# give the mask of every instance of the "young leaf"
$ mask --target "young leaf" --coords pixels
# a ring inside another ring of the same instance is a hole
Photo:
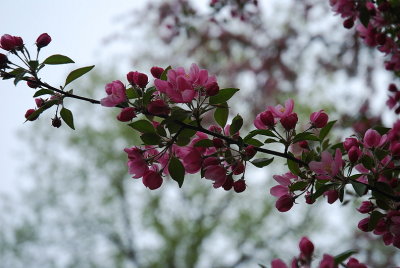
[[[357,195],[361,197],[362,196],[366,193],[367,187],[367,186],[361,183],[355,181],[351,181],[351,183],[355,192],[357,193]],[[362,174],[358,174],[356,175],[360,175]]]
[[[243,119],[239,114],[234,117],[230,126],[230,135],[233,135],[239,131],[243,125]]]
[[[66,79],[65,86],[75,80],[88,72],[94,68],[94,65],[91,66],[83,67],[75,70],[71,72],[70,73],[67,77]]]
[[[126,91],[126,95],[128,99],[134,99],[139,97],[139,95],[137,91],[133,88],[128,88]]]
[[[55,93],[51,90],[47,89],[41,89],[37,91],[36,91],[34,95],[32,96],[35,97],[36,97],[48,94],[48,95],[52,95]]]
[[[339,254],[334,257],[335,263],[337,265],[338,265],[347,259],[354,254],[355,254],[358,252],[354,250],[349,250],[344,252],[340,254]]]
[[[60,112],[60,115],[63,120],[70,128],[75,130],[74,125],[73,115],[71,111],[70,110],[66,108],[62,108]]]
[[[385,215],[380,212],[375,210],[375,211],[372,212],[368,223],[368,228],[367,230],[368,232],[374,230],[380,219],[385,216]]]
[[[229,113],[229,108],[228,110],[227,105],[225,102],[222,106],[221,104],[222,107],[218,107],[215,111],[214,114],[214,118],[215,120],[221,127],[225,127],[228,117]]]
[[[253,164],[253,165],[259,168],[261,168],[267,166],[273,162],[274,158],[273,157],[271,158],[262,158],[256,159],[250,162]]]
[[[265,144],[260,141],[254,138],[249,138],[251,139],[248,139],[244,142],[250,145],[257,146],[255,147],[260,147],[264,145]]]
[[[145,133],[140,136],[140,137],[144,144],[147,145],[158,145],[160,141],[160,136],[155,133]]]
[[[163,72],[161,75],[160,79],[166,81],[167,79],[167,72],[171,69],[173,68],[170,66],[168,66]]]
[[[156,131],[154,127],[149,121],[145,120],[139,120],[132,123],[128,124],[129,126],[138,131],[142,133],[155,133]]]
[[[181,188],[184,181],[185,170],[183,165],[179,159],[173,156],[170,160],[168,167],[169,175],[170,173],[171,178],[177,182],[180,188]]]
[[[50,65],[65,64],[74,63],[74,61],[68,57],[63,55],[57,54],[55,55],[49,56],[49,57],[45,59],[43,63],[46,64]]]
[[[335,121],[330,121],[326,126],[322,128],[319,135],[319,139],[322,141],[329,133],[331,129],[336,122],[338,120],[333,120]]]
[[[287,164],[290,171],[295,175],[300,175],[301,173],[300,168],[299,168],[297,163],[290,159],[287,159]]]
[[[296,143],[297,142],[307,140],[317,141],[321,140],[312,133],[308,132],[303,132],[298,134],[293,138],[292,143]]]
[[[209,98],[209,103],[212,104],[219,104],[227,102],[239,89],[235,88],[224,88],[226,89],[221,89],[218,94]]]

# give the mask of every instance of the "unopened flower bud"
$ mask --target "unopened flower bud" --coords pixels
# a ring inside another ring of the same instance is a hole
[[[233,186],[234,190],[236,193],[240,193],[244,191],[245,191],[246,187],[246,184],[244,179],[240,179],[240,180],[234,182]]]
[[[47,33],[44,33],[42,34],[38,37],[36,41],[36,45],[39,49],[46,46],[50,43],[52,39],[51,38]]]
[[[258,152],[254,149],[256,148],[252,145],[247,146],[244,150],[245,152],[245,154],[247,157],[247,159],[250,159],[254,157],[254,155]]]
[[[348,156],[351,163],[353,163],[357,162],[360,157],[361,157],[362,153],[361,151],[357,146],[353,146],[353,148],[352,146],[348,152]]]
[[[357,210],[361,213],[366,214],[364,213],[368,213],[374,210],[375,208],[375,207],[372,202],[368,201],[363,201],[361,205]]]
[[[346,151],[348,151],[354,146],[358,147],[358,140],[355,138],[346,138],[344,142],[343,141],[343,145]]]
[[[329,204],[334,204],[332,203],[336,202],[339,197],[338,191],[336,190],[329,190],[324,193],[325,196],[327,196],[327,200]]]
[[[122,122],[126,122],[130,121],[134,118],[136,117],[135,108],[133,107],[126,107],[121,110],[120,114],[117,115],[117,120],[121,121]]]
[[[299,243],[300,252],[308,259],[310,259],[314,251],[314,246],[312,242],[306,237],[302,237],[302,238]]]
[[[164,69],[160,67],[155,66],[153,67],[152,67],[150,71],[154,78],[160,79],[162,74],[164,71]]]
[[[310,116],[310,121],[313,126],[317,128],[323,128],[327,123],[329,118],[327,114],[322,110],[318,112],[313,112]]]
[[[28,87],[33,88],[34,88],[34,89],[39,87],[39,84],[37,83],[35,78],[32,77],[28,79],[27,82]]]
[[[127,79],[131,85],[132,84],[134,86],[136,85],[141,88],[145,88],[148,82],[148,78],[147,75],[136,71],[134,72],[129,72],[127,75]]]
[[[347,19],[343,22],[343,26],[347,29],[351,29],[354,25],[354,20],[353,18],[349,18]]]
[[[298,121],[298,118],[296,113],[293,113],[289,115],[282,118],[280,121],[283,127],[288,131],[295,128],[296,125]]]
[[[0,39],[0,47],[5,50],[7,51],[20,50],[23,48],[23,41],[21,37],[13,36],[12,36],[8,34],[4,34]]]
[[[170,113],[170,109],[166,103],[162,100],[155,100],[151,102],[150,102],[147,108],[150,113],[154,115],[167,115]]]
[[[41,98],[35,98],[35,102],[38,108],[39,108],[46,102]]]
[[[224,147],[224,143],[222,139],[214,137],[212,141],[215,148],[220,148]]]
[[[36,116],[32,117],[32,114],[37,110],[33,109],[28,109],[25,114],[25,116],[26,120],[31,121],[37,120],[36,119],[40,116]]]
[[[232,189],[234,182],[232,176],[228,176],[225,181],[223,185],[222,184],[223,189],[227,191],[231,189]]]
[[[278,211],[283,212],[289,211],[293,206],[294,204],[294,199],[291,195],[287,194],[282,196],[277,200],[275,205],[278,210]]]
[[[358,224],[358,228],[363,231],[366,232],[368,231],[368,227],[370,219],[370,217],[366,218],[365,218],[361,220]]]
[[[62,123],[59,117],[55,116],[52,120],[52,126],[58,128],[62,125]]]
[[[260,118],[263,124],[270,128],[274,127],[275,123],[275,120],[273,115],[271,111],[267,110],[269,111],[265,111],[260,114]]]
[[[392,92],[397,92],[398,90],[397,86],[395,84],[391,83],[388,88],[389,91]]]
[[[219,90],[219,86],[217,82],[214,82],[209,85],[207,85],[205,89],[207,96],[213,96],[217,94],[218,94]]]
[[[6,55],[1,53],[0,54],[0,69],[2,69],[6,68],[8,63],[8,59]]]

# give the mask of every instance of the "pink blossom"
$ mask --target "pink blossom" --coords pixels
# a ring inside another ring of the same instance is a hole
[[[214,182],[213,186],[214,188],[218,188],[222,186],[225,182],[227,177],[226,173],[226,169],[222,166],[218,165],[210,165],[205,168],[205,171],[204,176],[206,179],[213,180]]]
[[[288,99],[285,103],[285,107],[279,104],[276,106],[270,106],[269,105],[268,110],[271,111],[275,118],[282,118],[287,116],[291,114],[293,111],[294,106],[294,102],[292,99]]]
[[[312,125],[313,126],[317,128],[323,128],[327,123],[329,118],[327,114],[322,110],[318,111],[320,112],[313,112],[310,116],[310,121]]]
[[[126,92],[126,91],[125,87],[121,81],[117,80],[110,83],[109,83],[105,86],[105,90],[108,96],[102,99],[101,100],[100,102],[102,106],[111,107],[113,107],[127,101]]]
[[[186,172],[190,173],[191,174],[197,173],[201,168],[202,166],[202,157],[199,151],[194,148],[190,148],[188,152],[183,159],[183,164],[185,168]]]
[[[131,85],[140,87],[141,88],[145,88],[148,82],[148,78],[146,74],[135,71],[133,72],[129,72],[127,75],[127,79]]]
[[[291,131],[289,130],[294,129],[298,121],[298,117],[296,113],[292,113],[288,115],[281,118],[280,122],[284,128],[288,131]]]
[[[348,151],[354,146],[358,147],[358,140],[355,138],[346,138],[344,142],[343,141],[343,145],[346,151]]]
[[[351,17],[357,16],[356,15],[355,1],[353,0],[330,0],[330,5],[332,6],[332,10],[338,14],[340,14],[342,18]]]
[[[143,177],[143,176],[149,169],[146,161],[144,160],[142,151],[138,148],[134,147],[130,148],[125,148],[124,150],[128,155],[128,165],[129,173],[135,176],[132,177],[134,178],[138,178]]]
[[[340,150],[341,149],[336,149],[335,157],[334,159],[330,153],[326,151],[322,152],[321,157],[321,161],[319,162],[315,161],[311,161],[309,164],[310,169],[316,173],[317,174],[317,178],[323,180],[328,180],[332,178],[337,175],[342,167],[342,154]]]
[[[387,136],[386,134],[382,136],[375,130],[371,129],[368,129],[365,134],[363,139],[364,145],[366,148],[370,148],[374,147],[374,148],[383,146],[387,140]]]
[[[364,39],[365,44],[369,46],[373,47],[377,45],[376,38],[377,31],[376,30],[370,23],[367,28],[362,24],[359,24],[356,28],[361,38]]]
[[[163,180],[160,174],[157,172],[153,170],[148,170],[144,175],[142,180],[144,185],[149,188],[149,189],[154,190],[158,188],[162,185]]]
[[[172,69],[167,72],[167,81],[156,79],[154,83],[158,91],[167,95],[173,102],[178,103],[186,103],[191,102],[197,95],[200,90],[200,93],[204,93],[207,87],[214,88],[210,91],[214,91],[216,80],[215,76],[209,76],[208,71],[204,69],[200,69],[196,64],[192,64],[189,73],[186,73],[184,69],[180,67],[175,69]]]
[[[276,123],[274,117],[274,116],[271,111],[267,110],[257,115],[255,121],[254,119],[254,124],[257,129],[265,129],[274,127],[274,126]]]

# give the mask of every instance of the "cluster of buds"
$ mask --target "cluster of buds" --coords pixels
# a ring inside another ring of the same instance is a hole
[[[355,258],[349,256],[342,258],[343,254],[341,254],[334,256],[328,254],[324,254],[319,264],[318,268],[336,268],[340,265],[349,268],[368,268],[365,264],[361,263]],[[306,267],[310,267],[313,259],[314,247],[313,243],[306,237],[302,237],[299,244],[300,253],[298,257],[294,257],[291,262],[291,266],[289,267],[295,268]],[[289,268],[281,259],[274,259],[271,263],[271,268]],[[344,263],[348,257],[347,263]]]

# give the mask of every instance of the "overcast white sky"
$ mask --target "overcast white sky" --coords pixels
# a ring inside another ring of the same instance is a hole
[[[75,66],[67,65],[51,66],[44,72],[47,81],[56,85],[65,79],[66,73],[72,69],[100,63],[106,56],[101,50],[101,43],[102,39],[113,32],[118,26],[118,18],[125,15],[133,9],[145,3],[145,0],[115,0],[111,1],[81,0],[55,1],[51,0],[21,1],[2,1],[0,5],[2,12],[0,19],[0,35],[7,34],[21,36],[29,49],[35,51],[35,40],[42,33],[47,32],[53,39],[52,43],[43,50],[42,58],[54,54],[61,54],[66,55],[75,60]],[[21,150],[22,143],[16,134],[18,129],[29,128],[29,123],[23,124],[25,111],[30,108],[34,108],[33,91],[22,82],[15,88],[11,80],[0,81],[0,97],[2,101],[0,117],[1,126],[0,143],[0,193],[11,193],[16,192],[15,186],[20,180],[21,173],[17,170],[24,165],[18,161],[20,157],[15,153]]]

